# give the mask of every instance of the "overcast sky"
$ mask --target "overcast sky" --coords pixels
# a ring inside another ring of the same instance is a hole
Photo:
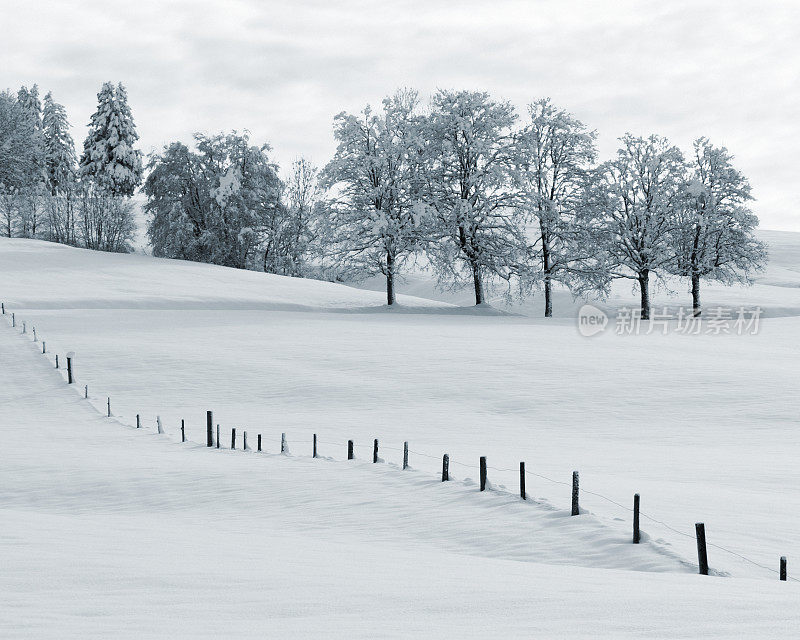
[[[333,150],[331,118],[341,110],[356,110],[405,85],[417,88],[424,96],[439,88],[484,89],[523,108],[533,99],[546,95],[599,131],[601,159],[611,156],[622,133],[666,135],[688,153],[694,138],[705,135],[734,152],[739,168],[750,178],[762,227],[800,231],[797,203],[800,183],[800,1],[768,1],[569,2],[441,0],[378,2],[346,0],[151,2],[0,0],[0,89],[36,83],[66,106],[79,149],[101,84],[105,79],[125,83],[145,153],[176,139],[187,141],[193,131],[251,130],[255,142],[269,142],[275,160],[284,166],[300,155],[324,165]]]

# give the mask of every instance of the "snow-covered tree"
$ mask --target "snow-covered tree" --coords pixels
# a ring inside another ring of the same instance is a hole
[[[10,237],[18,232],[23,204],[23,194],[35,180],[37,173],[39,160],[38,153],[38,133],[32,121],[15,96],[7,91],[0,93],[0,213],[2,217],[2,233]]]
[[[513,186],[511,176],[513,165],[512,127],[517,117],[510,103],[493,101],[485,92],[440,90],[433,98],[431,112],[427,119],[425,130],[425,201],[436,218],[434,241],[429,244],[428,253],[442,285],[460,286],[470,282],[474,288],[476,305],[485,303],[485,286],[492,280],[498,277],[510,282],[524,257],[525,243],[521,220],[513,206]]]
[[[256,265],[275,225],[274,217],[283,215],[280,197],[282,188],[276,169],[267,156],[268,146],[251,146],[248,134],[241,135],[235,133],[209,136],[195,133],[196,151],[179,142],[168,145],[161,154],[152,156],[149,163],[150,172],[143,188],[148,199],[144,210],[152,216],[147,228],[154,255],[206,262],[241,268]]]
[[[76,157],[74,143],[69,131],[69,125],[65,108],[53,100],[52,95],[49,91],[45,97],[43,113],[43,129],[46,183],[51,194],[56,195],[65,192],[73,187],[76,176]]]
[[[338,144],[335,156],[323,170],[324,184],[335,193],[329,208],[330,239],[332,246],[330,253],[338,262],[346,277],[360,280],[380,273],[386,278],[387,305],[396,304],[395,287],[397,274],[417,246],[423,226],[418,190],[420,118],[417,114],[418,95],[412,91],[401,91],[383,101],[381,111],[376,113],[368,106],[358,115],[342,113],[335,117],[334,134]]]
[[[620,139],[622,143],[615,159],[602,164],[597,171],[597,179],[591,192],[591,206],[598,217],[594,231],[603,248],[607,272],[611,278],[626,278],[635,280],[638,284],[641,300],[641,319],[650,319],[650,275],[662,276],[674,266],[673,238],[680,221],[680,211],[685,204],[686,182],[686,165],[682,153],[665,138],[654,135],[644,138],[627,134]]]
[[[319,182],[319,171],[308,159],[300,158],[292,163],[291,170],[284,188],[284,198],[283,217],[275,216],[276,228],[270,239],[274,238],[276,251],[265,251],[265,258],[270,254],[279,257],[280,272],[277,264],[272,271],[294,276],[307,275],[308,260],[316,248],[315,243],[317,239],[320,210],[321,190]]]
[[[76,244],[76,217],[75,213],[76,195],[77,163],[73,140],[69,132],[69,125],[64,107],[53,100],[52,95],[49,91],[45,96],[43,112],[43,124],[45,183],[48,195],[44,199],[48,225],[47,238],[53,241],[71,244]]]
[[[544,317],[552,317],[552,282],[559,281],[568,285],[589,268],[586,263],[596,255],[590,235],[575,212],[587,171],[596,157],[595,132],[588,130],[583,123],[567,112],[554,106],[548,97],[529,104],[530,121],[517,136],[513,175],[518,199],[517,205],[536,229],[533,240],[528,242],[528,257],[534,264],[543,285],[545,302]]]
[[[753,233],[758,224],[758,219],[747,206],[752,197],[749,182],[732,164],[733,156],[723,147],[714,147],[706,137],[694,141],[692,171],[687,191],[687,202],[674,235],[676,258],[673,273],[690,280],[694,316],[701,314],[700,289],[701,278],[729,284],[750,284],[752,272],[762,269],[766,259],[766,246],[754,237]]]
[[[84,150],[80,160],[80,175],[83,180],[89,180],[102,192],[111,196],[130,197],[141,182],[142,176],[142,163],[141,152],[134,148],[138,137],[127,98],[126,90],[120,82],[115,89],[111,82],[105,82],[97,95],[98,106],[90,121],[88,135],[84,143]]]

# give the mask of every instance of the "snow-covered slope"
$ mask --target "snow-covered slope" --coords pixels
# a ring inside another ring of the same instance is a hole
[[[777,557],[800,558],[800,485],[796,341],[800,318],[768,318],[757,335],[658,335],[581,337],[567,319],[463,315],[444,305],[406,298],[402,303],[421,314],[319,312],[380,310],[383,294],[334,285],[137,256],[99,254],[32,241],[0,239],[0,298],[17,317],[17,331],[0,322],[0,405],[3,409],[0,490],[4,539],[11,547],[0,582],[11,606],[0,611],[0,631],[12,637],[159,636],[294,636],[617,637],[715,635],[791,635],[800,618],[793,606],[798,585],[776,581]],[[177,442],[181,418],[193,443],[203,442],[205,410],[213,409],[225,443],[233,427],[263,436],[266,454],[219,451]],[[693,524],[706,522],[711,568],[732,578],[703,578],[690,574],[695,561]],[[642,495],[643,518],[645,544],[631,546],[629,504],[635,490]],[[51,359],[74,349],[77,387],[67,387]],[[580,470],[584,516],[568,517],[571,472]],[[793,236],[786,236],[780,259],[788,283],[797,272]],[[492,490],[480,495],[475,484],[478,456],[488,455]],[[517,499],[518,461],[527,462],[529,503]],[[793,287],[771,284],[776,300],[791,309]],[[452,483],[438,482],[442,453],[450,453]],[[412,472],[400,470],[403,440],[410,441]],[[370,464],[372,438],[379,438],[383,464]],[[344,461],[346,439],[355,439],[357,462]],[[313,433],[318,433],[322,460],[309,459]],[[285,432],[293,456],[274,455]],[[102,418],[109,395],[115,419]],[[159,415],[168,435],[152,433]],[[144,430],[130,429],[140,414]]]
[[[385,295],[332,283],[300,278],[291,278],[184,261],[153,258],[142,254],[110,254],[90,251],[42,241],[1,238],[0,243],[0,284],[6,301],[21,306],[33,308],[79,308],[256,309],[373,310],[385,305]],[[408,296],[398,296],[399,306],[414,310],[435,309],[444,310],[449,304]]]

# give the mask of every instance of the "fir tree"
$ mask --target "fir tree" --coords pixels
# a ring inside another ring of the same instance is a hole
[[[90,179],[101,191],[113,196],[132,196],[142,178],[142,154],[133,147],[138,138],[124,87],[121,83],[115,89],[110,82],[105,82],[98,94],[98,107],[89,124],[90,131],[84,143],[84,150],[80,162],[80,177]]]
[[[49,191],[54,195],[65,192],[74,182],[76,171],[76,157],[73,140],[69,132],[69,125],[64,107],[60,104],[53,101],[52,95],[49,91],[45,97],[43,113],[43,126],[46,180]]]

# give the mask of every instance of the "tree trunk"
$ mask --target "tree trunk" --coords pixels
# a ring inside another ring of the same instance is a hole
[[[481,278],[479,265],[475,263],[472,264],[474,285],[476,305],[480,305],[484,303],[484,295],[483,286]]]
[[[386,278],[387,304],[390,306],[394,305],[396,301],[395,292],[395,258],[391,251],[387,251],[387,263]]]
[[[692,288],[693,316],[697,317],[701,315],[700,288],[700,276],[697,274],[692,274],[691,278]]]
[[[546,274],[544,282],[544,296],[545,300],[544,315],[546,317],[552,317],[552,282],[549,275]]]
[[[541,236],[542,242],[542,264],[544,276],[544,294],[545,300],[544,317],[552,317],[552,295],[551,266],[549,240],[549,236],[543,225]]]
[[[645,320],[650,319],[650,309],[649,276],[649,270],[645,269],[639,273],[638,281],[639,283],[641,298],[641,319]]]

